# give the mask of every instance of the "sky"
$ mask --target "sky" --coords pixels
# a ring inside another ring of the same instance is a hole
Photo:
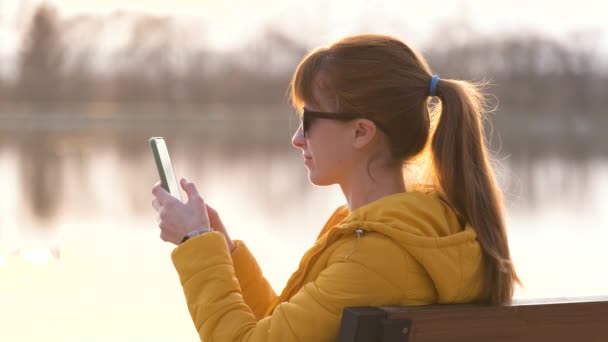
[[[484,25],[503,24],[524,24],[546,23],[556,27],[581,26],[603,24],[607,7],[602,0],[578,0],[575,4],[571,1],[529,0],[516,0],[510,1],[496,0],[474,1],[435,0],[427,1],[397,0],[371,1],[347,0],[316,1],[336,12],[348,11],[348,7],[358,7],[365,6],[369,7],[402,8],[406,11],[431,14],[431,17],[453,13],[455,7],[461,7],[465,2],[470,10],[480,15],[477,19]],[[159,12],[176,12],[183,13],[204,12],[208,11],[221,18],[231,16],[234,11],[242,11],[254,16],[262,15],[266,12],[272,12],[299,7],[298,3],[304,2],[311,5],[314,1],[272,0],[231,0],[227,1],[205,0],[130,0],[128,6],[121,0],[55,0],[66,9],[72,11],[88,11],[105,10],[127,6],[134,9],[143,9]],[[419,21],[425,21],[423,17],[418,14]]]
[[[140,9],[162,13],[172,12],[189,15],[200,15],[219,27],[218,31],[228,30],[242,33],[267,20],[277,21],[286,26],[297,26],[294,31],[298,32],[298,19],[328,27],[326,34],[332,36],[350,33],[359,20],[371,21],[374,28],[389,30],[394,26],[407,28],[422,35],[445,22],[454,20],[456,16],[463,16],[469,19],[471,25],[477,29],[486,32],[507,32],[525,29],[557,35],[576,30],[596,30],[608,32],[608,23],[605,19],[608,9],[604,1],[596,0],[563,1],[547,0],[486,0],[482,1],[464,0],[432,0],[428,1],[410,0],[319,0],[315,1],[273,0],[231,0],[227,1],[205,0],[130,0],[128,6],[133,9]],[[67,11],[92,11],[105,10],[125,6],[123,0],[56,0]]]
[[[373,29],[390,30],[395,27],[407,27],[410,31],[423,36],[437,26],[464,16],[472,27],[485,32],[516,32],[523,29],[558,35],[571,31],[590,30],[608,32],[608,21],[604,20],[608,9],[601,0],[560,1],[540,0],[515,0],[511,1],[495,0],[474,1],[470,0],[386,0],[382,1],[358,0],[311,0],[305,1],[283,0],[171,0],[129,0],[52,0],[66,15],[85,12],[111,12],[118,8],[204,18],[209,24],[213,32],[221,33],[229,39],[222,39],[227,46],[247,37],[247,33],[269,21],[276,22],[297,33],[302,33],[302,27],[297,24],[304,22],[323,28],[324,34],[331,37],[352,31],[364,19]],[[41,0],[0,0],[0,6],[3,10],[5,19],[17,8],[25,3],[35,3]]]
[[[605,18],[607,8],[604,1],[596,0],[578,0],[575,4],[571,1],[531,0],[514,0],[510,1],[496,0],[473,1],[437,0],[424,1],[412,0],[385,0],[381,1],[341,0],[314,1],[274,0],[231,0],[227,1],[207,0],[130,0],[126,6],[123,0],[54,0],[68,11],[87,11],[108,10],[127,6],[134,9],[141,9],[158,12],[173,12],[190,14],[209,12],[219,19],[228,18],[239,12],[252,17],[263,16],[292,9],[309,7],[326,8],[334,15],[351,12],[359,8],[382,10],[396,10],[410,19],[416,18],[420,23],[453,14],[464,6],[482,26],[522,25],[531,26],[550,26],[559,30],[564,28],[602,26],[608,28]],[[7,0],[17,2],[22,0]]]

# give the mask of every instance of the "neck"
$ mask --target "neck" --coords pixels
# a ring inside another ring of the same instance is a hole
[[[406,190],[401,169],[376,169],[370,168],[369,173],[366,166],[352,175],[348,181],[340,183],[341,188],[351,212],[367,204],[386,196],[407,191]],[[369,176],[373,174],[373,179]]]

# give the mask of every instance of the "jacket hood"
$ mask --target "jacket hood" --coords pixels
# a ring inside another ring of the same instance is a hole
[[[435,285],[439,303],[455,303],[474,300],[482,293],[480,278],[483,273],[483,254],[474,229],[468,223],[463,226],[459,222],[455,213],[437,194],[430,192],[412,191],[387,196],[349,212],[347,206],[339,207],[335,214],[338,224],[332,228],[349,233],[361,228],[366,232],[376,232],[389,237],[398,243],[424,268]]]

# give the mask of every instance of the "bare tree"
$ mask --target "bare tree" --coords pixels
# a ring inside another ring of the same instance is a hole
[[[62,70],[64,49],[61,43],[61,37],[58,14],[54,8],[47,4],[42,4],[35,11],[26,34],[24,38],[19,68],[19,80],[17,88],[17,97],[22,100],[28,100],[34,102],[49,102],[58,100],[61,93]]]

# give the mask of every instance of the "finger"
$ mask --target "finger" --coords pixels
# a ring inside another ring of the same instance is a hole
[[[160,224],[159,222],[158,226],[162,232],[166,234],[167,231],[171,229],[170,228],[166,222],[161,219]]]
[[[162,207],[162,206],[158,200],[159,199],[154,198],[152,201],[152,205],[154,209],[158,212]]]
[[[184,190],[187,194],[188,198],[188,203],[192,203],[196,201],[198,202],[198,201],[202,202],[202,199],[194,183],[190,182],[186,178],[182,178],[180,182],[181,185]]]
[[[160,239],[166,242],[168,241],[167,237],[163,231],[161,231],[160,235]]]
[[[217,215],[217,211],[207,203],[205,203],[206,209],[208,213],[210,216],[213,215]]]
[[[157,183],[152,189],[152,193],[159,202],[162,206],[163,205],[167,202],[173,198],[160,184],[161,183]]]

